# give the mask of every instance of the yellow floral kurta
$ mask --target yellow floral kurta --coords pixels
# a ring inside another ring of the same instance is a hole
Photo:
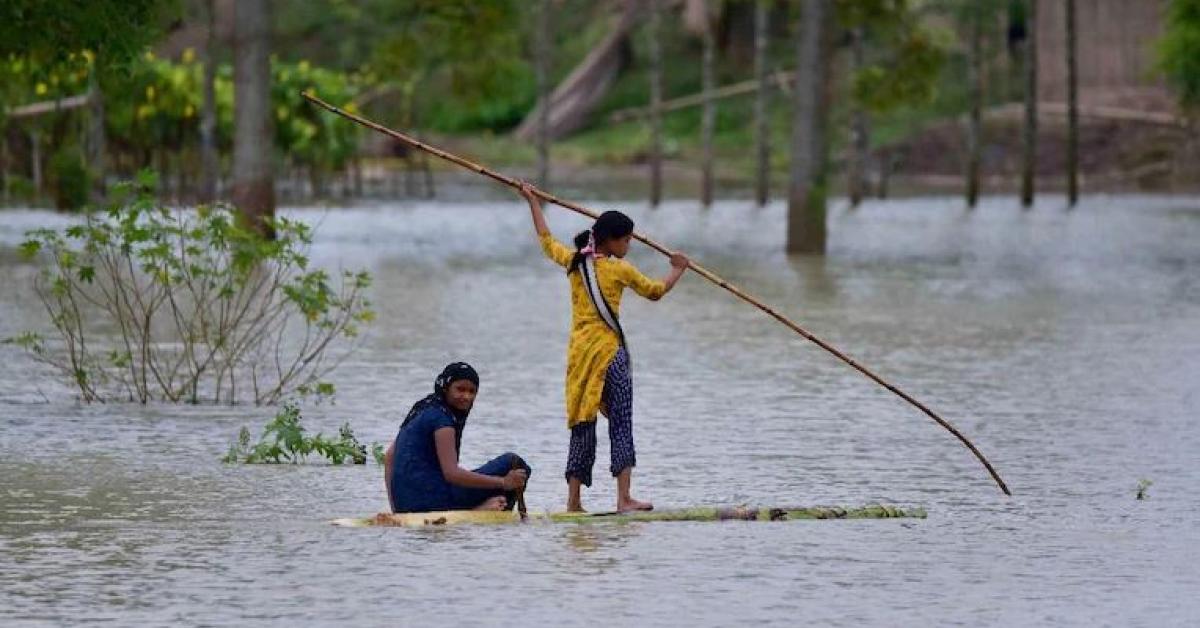
[[[619,347],[619,337],[601,319],[588,295],[580,273],[575,271],[569,275],[572,310],[571,332],[567,352],[567,371],[565,391],[568,427],[595,420],[600,407],[606,372]],[[629,287],[642,297],[656,301],[666,293],[664,282],[649,279],[630,263],[616,257],[597,257],[595,261],[597,280],[601,291],[614,313],[618,315],[623,288]],[[563,268],[568,268],[575,252],[547,233],[539,238],[544,254]]]

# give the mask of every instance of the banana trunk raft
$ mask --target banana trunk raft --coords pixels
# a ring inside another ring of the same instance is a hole
[[[869,505],[855,508],[829,507],[779,508],[757,508],[743,507],[723,508],[705,507],[658,511],[586,513],[558,512],[554,513],[532,512],[523,515],[513,511],[444,511],[424,513],[380,513],[373,517],[335,519],[332,524],[347,527],[426,527],[471,524],[483,525],[508,524],[525,522],[582,524],[681,521],[771,521],[837,519],[926,518],[924,508],[903,508],[887,505]]]

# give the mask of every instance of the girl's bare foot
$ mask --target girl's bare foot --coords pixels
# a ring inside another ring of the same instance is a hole
[[[475,508],[475,510],[488,511],[503,511],[507,505],[506,498],[503,496],[495,496],[490,498]]]
[[[653,505],[649,502],[645,502],[630,498],[618,500],[617,508],[618,512],[643,511],[648,511],[653,510]]]

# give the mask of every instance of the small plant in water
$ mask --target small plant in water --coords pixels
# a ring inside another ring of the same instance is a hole
[[[288,402],[265,427],[257,443],[251,444],[252,438],[249,428],[243,427],[240,432],[237,441],[231,445],[221,462],[230,463],[263,464],[298,463],[305,460],[309,454],[318,454],[337,466],[349,461],[355,464],[365,464],[367,459],[367,448],[356,439],[348,422],[342,425],[336,438],[327,437],[320,433],[309,436],[302,424],[299,407]],[[376,452],[376,460],[382,455]]]
[[[1136,499],[1143,500],[1148,497],[1148,488],[1154,483],[1147,479],[1139,479],[1136,495]]]
[[[34,286],[53,331],[46,339],[36,329],[9,339],[36,359],[57,369],[86,402],[120,399],[228,403],[247,397],[256,403],[272,404],[293,393],[330,396],[334,389],[324,379],[357,344],[359,328],[375,318],[365,294],[371,279],[366,272],[343,271],[340,276],[309,266],[310,226],[280,216],[269,221],[276,238],[267,241],[243,224],[235,210],[223,205],[184,210],[164,207],[151,196],[157,177],[144,171],[136,182],[119,185],[107,210],[88,212],[82,222],[61,230],[30,230],[21,252],[45,261],[45,273]]]

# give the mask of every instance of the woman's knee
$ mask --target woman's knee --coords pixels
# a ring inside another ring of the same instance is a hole
[[[527,476],[532,475],[532,469],[522,457],[512,452],[507,452],[503,455],[509,462],[509,468],[520,468],[526,470]]]

